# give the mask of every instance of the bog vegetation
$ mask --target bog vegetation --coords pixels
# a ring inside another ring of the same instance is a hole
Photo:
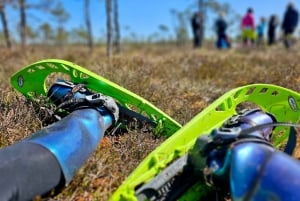
[[[45,126],[45,117],[43,112],[34,104],[28,101],[21,95],[13,90],[9,83],[9,77],[20,68],[42,59],[54,58],[67,60],[80,65],[132,91],[148,100],[182,124],[186,123],[207,106],[224,93],[233,88],[254,83],[269,83],[279,85],[300,92],[300,68],[299,63],[300,53],[296,47],[292,50],[285,50],[280,43],[272,48],[250,49],[236,49],[221,51],[205,48],[194,50],[190,46],[186,47],[147,45],[137,47],[129,46],[123,48],[127,51],[107,59],[105,47],[96,47],[92,55],[86,47],[72,46],[62,48],[54,47],[28,47],[25,53],[17,49],[8,50],[2,49],[0,55],[0,146],[4,147],[24,138]],[[72,182],[57,195],[44,199],[60,201],[72,200],[76,201],[107,200],[113,192],[146,155],[165,139],[155,138],[152,133],[146,133],[141,130],[130,128],[123,135],[113,136],[105,136],[95,153],[91,156],[85,166],[81,168]]]

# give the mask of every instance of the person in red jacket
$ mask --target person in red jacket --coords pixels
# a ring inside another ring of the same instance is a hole
[[[256,31],[255,20],[253,14],[253,9],[248,7],[247,12],[243,18],[242,19],[241,25],[242,35],[244,45],[250,46],[254,45],[256,38]]]

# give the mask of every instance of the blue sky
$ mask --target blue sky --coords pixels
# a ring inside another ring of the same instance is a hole
[[[174,19],[171,14],[171,9],[174,9],[178,11],[182,11],[194,4],[195,5],[196,0],[119,0],[119,13],[121,29],[121,34],[124,36],[133,33],[139,38],[145,38],[154,33],[159,31],[158,26],[162,24],[168,26],[172,34],[174,26]],[[223,0],[219,1],[223,3],[225,2],[230,4],[234,11],[242,15],[243,15],[248,7],[252,7],[254,9],[254,13],[257,20],[262,16],[268,17],[272,14],[277,14],[281,19],[287,4],[291,1],[287,0],[233,0],[229,1]],[[91,0],[91,16],[94,36],[104,35],[106,26],[106,20],[104,0]],[[62,0],[71,17],[65,26],[68,28],[83,26],[84,25],[83,0]],[[51,18],[44,16],[39,12],[30,11],[28,14],[29,16],[28,23],[34,26],[46,20],[51,20]],[[16,11],[10,9],[8,13],[10,26],[12,31],[17,24],[19,19]],[[300,1],[295,1],[296,7],[300,9]],[[215,16],[208,16],[211,23],[214,20]],[[29,2],[34,0],[26,0]],[[196,6],[194,10],[198,9]]]

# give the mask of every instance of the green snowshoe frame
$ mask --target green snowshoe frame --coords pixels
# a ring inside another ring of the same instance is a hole
[[[299,114],[300,95],[296,92],[279,86],[267,84],[254,84],[236,88],[226,93],[202,111],[183,127],[170,117],[146,100],[130,91],[88,70],[73,63],[67,61],[56,59],[47,59],[32,64],[20,70],[11,77],[11,83],[14,88],[30,99],[40,96],[46,96],[47,92],[47,78],[53,74],[60,73],[64,74],[68,76],[67,80],[76,83],[84,83],[89,89],[112,97],[125,107],[136,111],[157,123],[156,132],[164,135],[168,137],[164,142],[146,157],[115,192],[111,198],[112,201],[127,200],[125,201],[138,200],[135,196],[135,188],[149,181],[162,170],[172,161],[177,158],[184,155],[194,144],[198,136],[209,133],[213,129],[218,127],[228,118],[237,113],[237,107],[242,103],[248,102],[254,104],[261,109],[274,115],[279,122],[284,122],[297,123],[299,120]],[[289,133],[289,129],[282,130],[276,128],[274,132],[273,142],[274,146],[279,147],[287,140]],[[195,200],[201,193],[205,193],[205,189],[196,186],[194,191],[192,188],[184,197],[185,200]],[[275,134],[280,131],[280,135]]]
[[[84,83],[88,89],[101,93],[114,98],[119,103],[126,108],[134,111],[148,118],[156,123],[155,133],[161,135],[170,136],[181,127],[181,125],[155,106],[143,98],[128,90],[78,65],[64,60],[54,59],[49,59],[45,60],[42,60],[27,66],[14,74],[11,78],[11,85],[25,96],[30,99],[40,96],[46,96],[47,92],[47,79],[53,75],[57,74],[60,76],[68,77],[66,78],[62,78],[75,83]]]
[[[300,114],[299,112],[300,98],[299,93],[288,89],[273,85],[267,84],[254,84],[233,89],[223,95],[197,115],[189,122],[174,134],[166,140],[143,160],[139,165],[128,177],[112,196],[110,201],[133,201],[137,200],[135,193],[135,188],[148,182],[163,170],[169,163],[185,154],[194,144],[196,139],[202,134],[208,134],[211,130],[220,126],[228,118],[237,113],[237,107],[246,102],[254,104],[259,108],[274,115],[278,122],[283,122],[298,123]],[[207,187],[200,182],[182,196],[180,200],[197,200],[206,194]],[[273,136],[272,143],[278,148],[287,141],[289,133],[289,128],[283,129],[276,128]],[[280,135],[276,134],[280,131]]]

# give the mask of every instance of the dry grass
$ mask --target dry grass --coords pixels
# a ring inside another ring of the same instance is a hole
[[[6,146],[27,136],[43,127],[43,112],[35,113],[36,107],[28,102],[11,88],[8,79],[15,71],[27,65],[42,59],[55,58],[64,59],[81,65],[142,96],[167,113],[180,123],[184,124],[222,94],[231,89],[239,86],[254,83],[271,83],[292,89],[300,92],[300,65],[298,61],[300,57],[300,51],[287,51],[280,46],[261,50],[232,50],[228,51],[206,50],[194,50],[190,47],[180,48],[172,46],[157,47],[153,46],[147,46],[136,48],[125,47],[124,53],[109,60],[105,56],[104,48],[98,48],[92,55],[83,47],[70,47],[63,49],[39,47],[29,48],[25,54],[17,50],[0,50],[0,111],[0,146]],[[130,130],[122,136],[109,136],[105,137],[96,152],[91,157],[86,165],[82,167],[70,185],[63,190],[60,195],[44,200],[54,200],[58,201],[67,200],[81,201],[100,200],[107,200],[112,193],[141,160],[163,140],[154,138],[151,133],[145,133],[140,130]]]

